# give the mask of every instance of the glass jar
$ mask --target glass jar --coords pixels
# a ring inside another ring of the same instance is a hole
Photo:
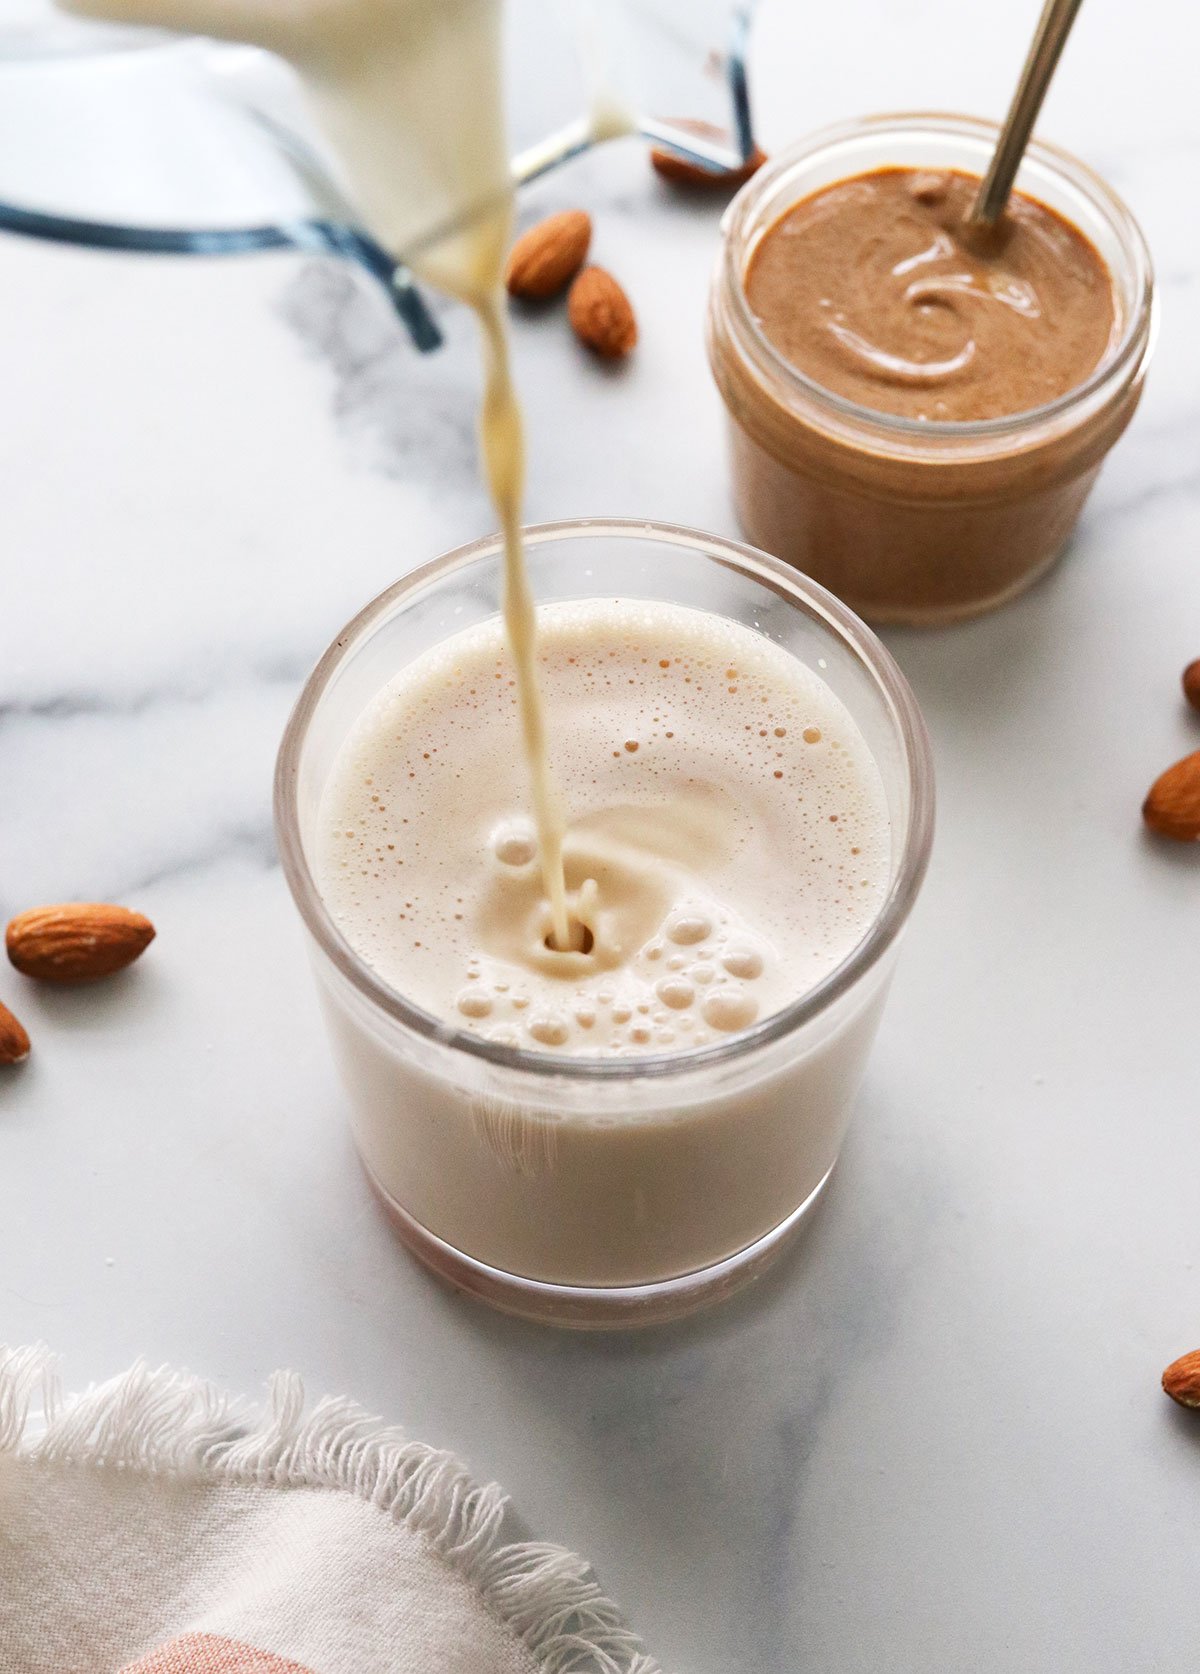
[[[998,135],[996,124],[966,117],[920,114],[873,117],[826,129],[773,158],[730,204],[710,299],[708,329],[709,362],[727,409],[733,488],[738,519],[748,539],[814,577],[870,620],[932,626],[982,613],[1019,594],[1051,565],[1065,547],[1105,456],[1137,406],[1155,334],[1156,310],[1150,257],[1136,222],[1111,189],[1082,163],[1039,140],[1030,143],[1015,185],[1068,220],[1092,242],[1112,273],[1120,321],[1111,348],[1085,383],[1045,405],[1002,418],[965,422],[916,420],[874,411],[821,386],[783,359],[748,307],[744,280],[759,239],[796,203],[834,182],[887,167],[984,174]]]
[[[824,980],[785,1009],[718,1045],[634,1059],[569,1057],[497,1044],[425,1011],[385,984],[345,940],[321,899],[312,861],[325,785],[348,732],[385,682],[429,648],[496,613],[503,559],[498,537],[487,538],[426,565],[382,594],[339,634],[310,676],[287,727],[276,768],[276,823],[285,874],[305,924],[334,1053],[348,1090],[354,1137],[371,1180],[408,1248],[454,1284],[510,1311],[572,1325],[635,1323],[674,1316],[731,1291],[759,1272],[800,1226],[833,1168],[892,970],[897,941],[922,881],[931,842],[933,790],[927,738],[913,695],[886,649],[841,603],[773,558],[702,533],[643,523],[575,522],[530,529],[526,549],[534,595],[543,602],[607,596],[690,605],[750,626],[813,667],[847,706],[880,767],[891,823],[891,880],[878,915],[859,944]]]

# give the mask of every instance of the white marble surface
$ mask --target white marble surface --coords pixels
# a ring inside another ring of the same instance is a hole
[[[165,265],[0,242],[0,565],[0,913],[79,894],[127,900],[153,915],[160,938],[139,968],[95,993],[45,993],[0,969],[0,995],[27,1019],[36,1055],[0,1085],[0,1339],[49,1338],[78,1383],[148,1355],[252,1391],[277,1364],[301,1368],[315,1390],[347,1391],[507,1484],[533,1530],[585,1550],[673,1673],[1144,1674],[1193,1666],[1200,1605],[1200,1428],[1157,1392],[1161,1365],[1200,1342],[1200,855],[1145,840],[1137,807],[1156,771],[1200,742],[1177,693],[1178,670],[1200,651],[1200,366],[1196,13],[1178,0],[1091,0],[1042,127],[1109,173],[1145,223],[1162,278],[1163,330],[1143,409],[1106,470],[1072,554],[1038,590],[992,619],[939,635],[889,634],[928,715],[941,779],[940,839],[843,1163],[810,1239],[762,1288],[718,1313],[650,1336],[579,1338],[510,1323],[438,1288],[392,1243],[355,1167],[268,824],[274,743],[306,667],[348,614],[400,571],[488,526],[471,456],[475,373],[466,321],[448,311],[449,349],[422,363],[395,337],[375,296],[340,269],[281,258]],[[626,146],[544,184],[526,207],[586,202],[598,215],[596,254],[629,284],[644,330],[636,362],[613,375],[586,364],[556,318],[520,324],[517,353],[533,442],[529,516],[643,513],[732,531],[715,398],[699,332],[717,213],[672,200]],[[845,113],[930,104],[999,113],[1036,8],[845,0],[836,7],[767,6],[759,38],[758,99],[770,143]]]

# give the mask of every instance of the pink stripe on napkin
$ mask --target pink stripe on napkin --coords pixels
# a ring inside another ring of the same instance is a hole
[[[125,1666],[118,1674],[313,1674],[300,1665],[254,1647],[210,1634],[188,1634],[161,1645],[144,1658]]]

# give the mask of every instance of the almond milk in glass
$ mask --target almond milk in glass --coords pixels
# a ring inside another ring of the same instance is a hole
[[[542,621],[538,665],[546,697],[551,764],[569,799],[563,852],[569,903],[588,934],[570,954],[555,953],[522,781],[512,669],[495,609],[503,552],[494,538],[434,561],[381,596],[338,636],[310,679],[285,736],[276,776],[277,823],[285,872],[307,927],[318,984],[362,1160],[404,1240],[426,1263],[461,1287],[515,1312],[577,1326],[665,1319],[728,1293],[759,1273],[803,1223],[834,1165],[931,843],[932,779],[926,736],[908,685],[876,638],[837,601],[778,561],[697,531],[587,521],[526,531],[525,554]]]

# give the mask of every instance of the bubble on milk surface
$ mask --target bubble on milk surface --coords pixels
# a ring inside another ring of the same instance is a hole
[[[532,826],[522,821],[513,820],[504,823],[493,832],[491,846],[495,858],[503,866],[517,868],[528,866],[535,860],[537,853],[537,841]]]
[[[665,926],[665,933],[669,940],[678,945],[689,946],[707,939],[712,933],[713,925],[711,919],[702,912],[685,910],[674,913],[668,920]]]
[[[460,993],[457,1000],[457,1008],[464,1017],[473,1020],[479,1020],[490,1016],[493,1009],[493,1002],[491,997],[486,991],[475,988],[467,988]]]
[[[726,972],[737,978],[753,980],[762,974],[764,962],[761,953],[755,948],[742,944],[737,944],[726,950],[722,957],[721,962]]]
[[[756,1019],[758,1007],[753,995],[741,988],[719,986],[709,991],[702,1005],[702,1016],[708,1025],[723,1032],[737,1032],[750,1026]]]
[[[540,1046],[557,1047],[564,1045],[570,1037],[571,1029],[568,1019],[561,1012],[547,1010],[536,1013],[530,1018],[528,1026],[530,1035]]]
[[[682,1010],[691,1006],[695,998],[695,989],[693,984],[682,976],[664,978],[656,986],[655,992],[665,1005],[674,1010]]]

